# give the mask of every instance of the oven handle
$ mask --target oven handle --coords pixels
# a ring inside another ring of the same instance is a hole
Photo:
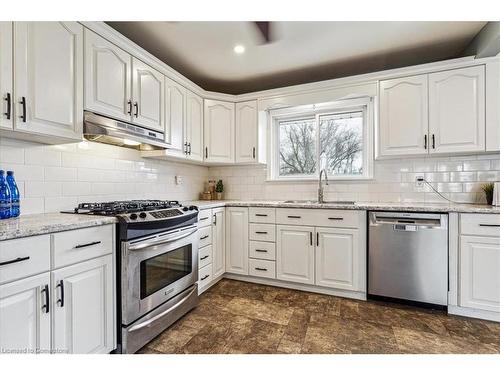
[[[175,304],[166,310],[154,317],[146,321],[136,325],[130,328],[129,332],[133,332],[141,329],[147,326],[148,326],[169,313],[185,302],[197,289],[196,284],[191,287],[191,288],[190,292],[188,294]]]
[[[186,237],[194,233],[198,230],[197,227],[196,227],[191,230],[184,232],[177,236],[171,237],[167,237],[159,240],[140,243],[133,245],[129,246],[128,250],[136,251],[134,250],[139,250],[150,247],[178,240]]]

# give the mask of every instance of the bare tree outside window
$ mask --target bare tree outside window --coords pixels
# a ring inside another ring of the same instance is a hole
[[[279,123],[279,163],[280,175],[284,176],[295,175],[313,175],[316,171],[316,161],[317,157],[316,148],[316,121],[314,117],[307,119],[300,119],[289,121],[283,121]]]

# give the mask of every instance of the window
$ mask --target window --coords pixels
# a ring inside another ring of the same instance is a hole
[[[272,152],[274,161],[269,178],[276,180],[307,179],[317,179],[321,169],[326,169],[329,178],[346,179],[365,179],[371,177],[371,164],[372,159],[369,126],[371,116],[367,115],[371,109],[370,100],[348,100],[339,102],[319,105],[298,107],[272,111],[271,115],[274,128],[272,146]]]

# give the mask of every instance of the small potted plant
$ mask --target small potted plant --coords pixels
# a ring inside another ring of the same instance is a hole
[[[488,205],[492,205],[493,199],[494,183],[490,182],[491,183],[487,183],[483,184],[481,188],[485,194],[487,203]]]
[[[224,187],[223,184],[222,180],[218,180],[216,186],[215,191],[216,189],[217,200],[222,200],[222,196]]]

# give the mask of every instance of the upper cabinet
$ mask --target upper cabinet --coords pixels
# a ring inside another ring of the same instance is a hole
[[[416,155],[421,154],[427,154],[426,140],[428,131],[428,98],[427,75],[421,75],[417,76],[382,81],[380,83],[380,98],[379,115],[380,120],[378,132],[379,145],[379,154],[382,156],[391,156],[412,154]]]
[[[187,93],[186,106],[186,131],[187,155],[188,159],[199,161],[203,161],[203,99],[199,96],[188,91]]]
[[[258,144],[258,132],[257,109],[257,101],[248,101],[244,102],[236,103],[235,108],[235,132],[236,136],[235,141],[236,163],[251,163],[256,162],[257,158]]]
[[[429,132],[431,144],[430,153],[472,152],[485,150],[485,69],[483,65],[429,74]]]
[[[186,89],[174,81],[166,77],[165,82],[165,112],[166,116],[165,137],[165,141],[170,145],[169,150],[169,154],[182,156],[187,154],[187,147],[185,139],[186,109]]]
[[[213,100],[205,100],[204,109],[204,131],[205,161],[217,163],[233,163],[235,160],[235,128],[234,124],[235,112],[235,104],[229,102]]]
[[[12,109],[13,93],[13,81],[12,77],[13,73],[12,58],[12,29],[13,25],[12,22],[0,22],[0,91],[2,102],[0,108],[1,108],[0,117],[0,128],[13,129],[13,113]]]
[[[91,111],[113,117],[120,120],[130,121],[132,107],[131,96],[131,56],[111,43],[89,30],[85,30],[85,108]]]
[[[466,153],[485,151],[485,118],[486,114],[485,101],[485,67],[481,65],[409,77],[380,81],[380,97],[378,135],[378,156]]]
[[[78,22],[15,22],[14,27],[14,59],[15,63],[14,76],[15,85],[13,98],[15,119],[14,124],[14,130],[24,132],[68,138],[81,139],[83,119],[83,28]]]

